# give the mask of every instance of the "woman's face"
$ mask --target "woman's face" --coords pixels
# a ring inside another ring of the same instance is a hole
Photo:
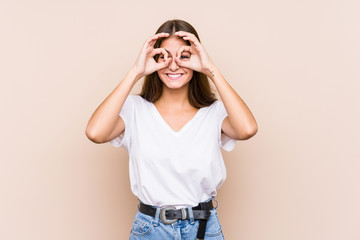
[[[187,85],[192,78],[193,74],[193,70],[186,68],[178,66],[175,60],[176,55],[179,49],[183,46],[187,46],[186,41],[176,36],[172,36],[165,39],[161,42],[160,48],[164,48],[168,53],[168,58],[170,58],[170,62],[169,66],[158,71],[159,78],[161,79],[165,86],[171,89],[176,89],[181,88]],[[191,55],[190,52],[183,51],[180,55],[181,61],[185,61],[189,60]],[[160,54],[158,61],[165,61],[164,56]]]

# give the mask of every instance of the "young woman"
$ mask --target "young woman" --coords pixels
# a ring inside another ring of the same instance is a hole
[[[224,78],[220,71],[207,54],[194,28],[187,22],[180,20],[170,20],[161,25],[156,34],[146,41],[135,63],[125,77],[96,110],[89,121],[86,131],[87,138],[96,143],[104,143],[110,141],[112,145],[124,147],[129,153],[130,182],[132,191],[140,201],[129,239],[224,239],[212,199],[226,178],[226,172],[220,148],[230,151],[234,148],[236,140],[244,140],[253,136],[257,131],[256,121],[245,103]],[[128,95],[134,85],[141,77],[145,77],[141,95]],[[209,83],[209,78],[214,84],[222,101],[216,100],[215,95]]]

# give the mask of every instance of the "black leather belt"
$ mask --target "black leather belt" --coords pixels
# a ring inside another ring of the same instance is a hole
[[[197,234],[197,239],[204,239],[207,221],[211,214],[210,212],[213,208],[212,200],[206,202],[198,203],[200,204],[192,208],[193,212],[194,219],[199,221],[199,228]],[[190,218],[187,208],[177,209],[174,207],[165,207],[160,209],[160,218],[162,223],[167,224],[171,224],[179,220],[189,220]],[[139,211],[144,214],[155,217],[157,208],[153,206],[140,203],[139,207]]]

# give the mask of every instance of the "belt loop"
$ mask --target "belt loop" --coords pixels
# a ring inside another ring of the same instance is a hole
[[[194,215],[193,212],[192,207],[187,207],[188,211],[189,218],[190,222],[190,224],[194,224],[195,223],[194,219]]]
[[[156,208],[155,218],[154,221],[153,225],[156,226],[160,225],[159,224],[160,208]]]
[[[217,204],[215,208],[214,206],[215,211],[219,206],[219,201],[214,197],[216,196],[211,197],[216,201]]]

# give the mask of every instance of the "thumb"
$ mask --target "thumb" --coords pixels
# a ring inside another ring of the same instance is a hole
[[[191,66],[189,62],[190,61],[182,61],[180,58],[176,57],[175,56],[175,61],[178,66],[187,68],[191,68]]]
[[[155,71],[168,67],[170,65],[171,59],[172,58],[168,58],[164,61],[160,62],[158,62],[156,66],[157,70]]]

